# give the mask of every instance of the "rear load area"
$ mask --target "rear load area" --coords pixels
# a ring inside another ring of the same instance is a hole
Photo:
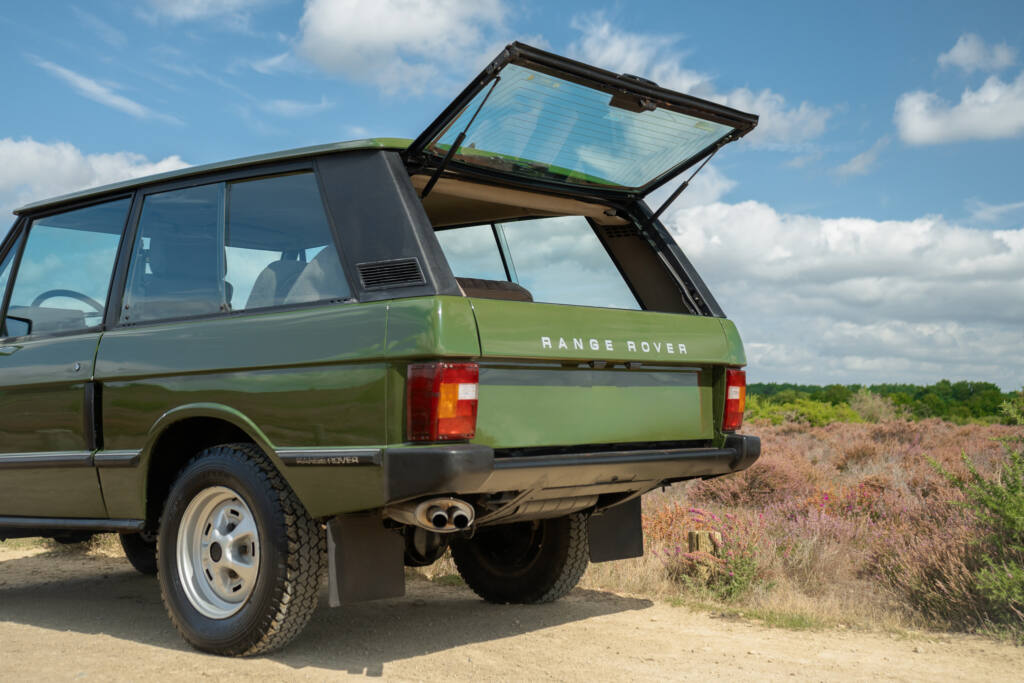
[[[708,313],[710,297],[697,294],[704,286],[675,264],[671,251],[658,248],[657,233],[650,232],[625,208],[457,179],[443,179],[422,202],[462,294],[470,300],[480,341],[479,397],[475,443],[494,447],[500,455],[556,453],[561,449],[617,450],[656,445],[667,447],[701,446],[721,442],[721,425],[714,424],[724,402],[724,368],[746,363],[733,324]],[[413,175],[413,186],[420,190],[428,183],[425,175]]]

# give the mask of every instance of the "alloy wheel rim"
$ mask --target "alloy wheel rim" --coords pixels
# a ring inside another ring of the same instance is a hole
[[[179,576],[186,596],[193,607],[204,616],[213,619],[225,619],[237,613],[252,595],[259,573],[259,534],[257,524],[249,507],[239,494],[227,487],[217,486],[203,489],[190,502],[180,521],[177,539],[177,563]]]

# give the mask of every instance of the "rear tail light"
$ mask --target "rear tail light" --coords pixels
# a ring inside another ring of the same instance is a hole
[[[726,397],[722,431],[734,431],[739,429],[742,425],[745,407],[746,387],[745,371],[737,369],[726,369]]]
[[[430,362],[409,365],[407,373],[407,440],[414,441],[468,440],[475,436],[479,369],[477,363]]]

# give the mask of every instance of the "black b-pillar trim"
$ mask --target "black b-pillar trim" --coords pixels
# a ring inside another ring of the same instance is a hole
[[[102,401],[101,390],[102,386],[99,382],[91,381],[85,384],[83,413],[84,419],[84,431],[87,447],[90,451],[103,449],[102,418]]]

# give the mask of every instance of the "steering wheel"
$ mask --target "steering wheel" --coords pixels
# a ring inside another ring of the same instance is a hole
[[[97,313],[102,314],[104,309],[104,305],[84,294],[72,290],[64,289],[53,289],[44,292],[37,296],[31,303],[31,307],[38,307],[43,302],[51,298],[60,297],[65,297],[74,299],[95,308]]]

